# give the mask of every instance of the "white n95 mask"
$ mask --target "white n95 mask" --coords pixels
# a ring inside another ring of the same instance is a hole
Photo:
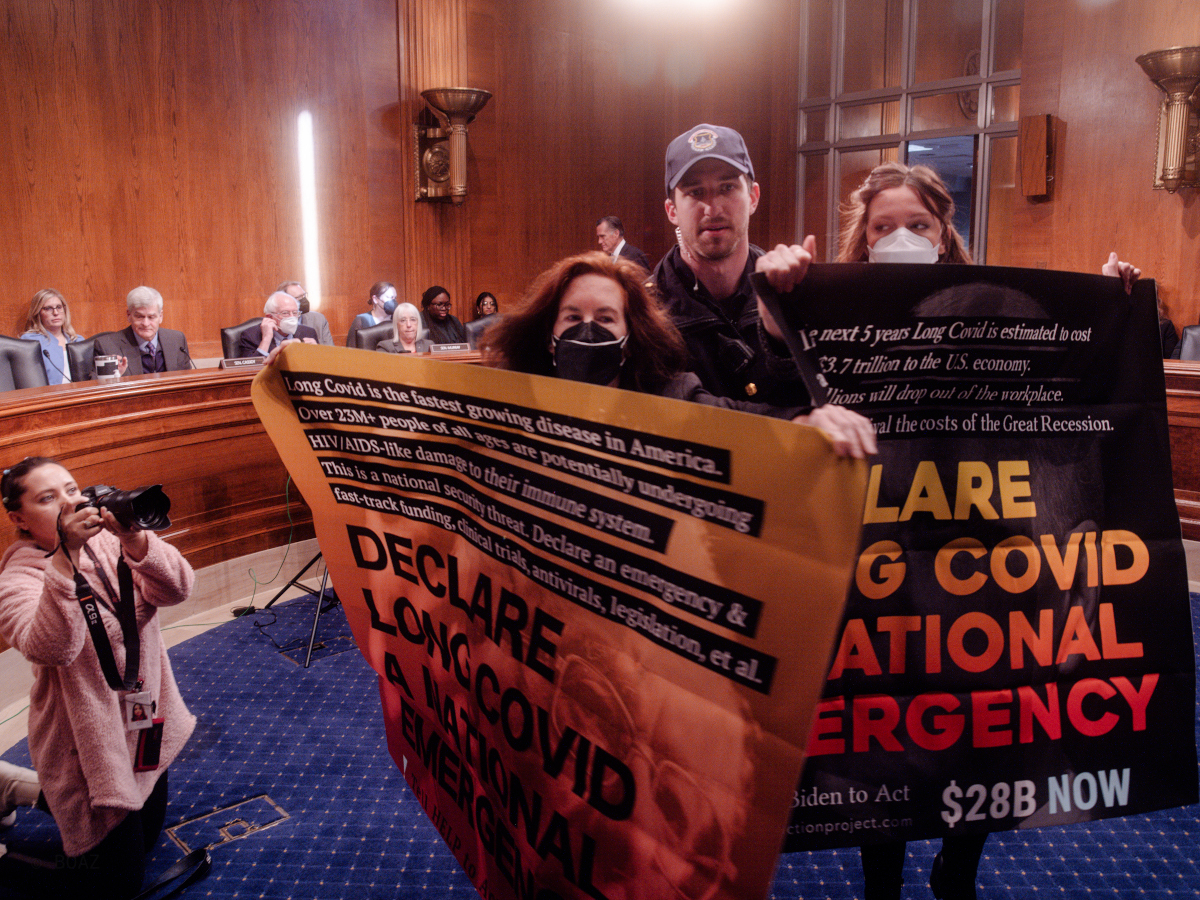
[[[869,261],[888,263],[923,263],[930,264],[938,262],[939,250],[928,239],[913,233],[905,227],[901,227],[879,239],[873,247],[869,248]]]

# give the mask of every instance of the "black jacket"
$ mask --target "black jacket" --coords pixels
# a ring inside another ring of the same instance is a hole
[[[682,259],[680,250],[677,244],[657,266],[653,275],[667,310],[685,340],[688,352],[687,370],[695,373],[706,390],[717,396],[781,406],[808,407],[810,400],[789,359],[781,360],[766,347],[768,337],[760,322],[755,295],[749,277],[762,250],[752,245],[745,271],[736,292],[730,297],[717,302]]]
[[[695,373],[687,372],[678,375],[674,378],[658,392],[659,396],[755,414],[787,419],[811,412],[811,408],[806,406],[785,407],[715,396],[704,388]]]
[[[459,343],[469,343],[466,326],[452,314],[442,321],[434,320],[427,312],[422,311],[422,320],[428,330],[426,336],[432,344]]]
[[[259,356],[258,347],[262,340],[262,325],[256,325],[243,332],[239,342],[238,353],[239,357],[246,358]],[[271,350],[288,337],[302,340],[306,338],[312,339],[315,343],[319,343],[318,333],[312,328],[300,323],[293,335],[281,338],[279,330],[273,333],[271,344]]]

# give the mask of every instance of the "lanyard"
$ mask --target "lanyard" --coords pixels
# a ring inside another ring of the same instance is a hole
[[[72,563],[76,592],[106,683],[115,691],[130,691],[136,689],[140,662],[140,638],[137,630],[136,613],[131,572],[123,556],[119,557],[117,567],[119,593],[115,594],[99,562],[88,546],[84,545],[84,549],[92,560],[98,574],[112,598],[126,651],[125,672],[123,678],[118,671],[111,644],[99,610],[100,601],[90,585]]]

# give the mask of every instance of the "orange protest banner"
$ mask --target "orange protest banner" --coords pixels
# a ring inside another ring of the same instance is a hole
[[[359,647],[378,675],[390,750],[420,802],[484,898],[764,898],[769,888],[858,549],[867,466],[836,457],[819,431],[792,423],[619,390],[432,360],[294,344],[256,378],[252,396],[268,433],[313,512],[318,539]]]

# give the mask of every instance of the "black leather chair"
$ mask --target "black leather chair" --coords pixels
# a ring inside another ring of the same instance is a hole
[[[355,345],[358,349],[375,350],[379,342],[393,338],[393,323],[385,322],[367,328],[359,329],[355,334]]]
[[[1176,350],[1172,355],[1176,358],[1183,360],[1200,360],[1200,324],[1183,327],[1182,335]]]
[[[476,350],[479,339],[487,328],[500,318],[500,313],[494,313],[487,316],[465,323],[468,339],[469,346],[471,350]]]
[[[41,346],[38,341],[0,336],[0,391],[49,385],[42,356]]]
[[[78,382],[95,379],[95,369],[94,360],[96,339],[110,335],[113,332],[102,332],[82,341],[66,344],[66,354],[70,376],[73,382]]]
[[[227,359],[240,358],[242,355],[239,349],[240,340],[244,332],[262,323],[262,317],[258,317],[246,321],[238,325],[221,329],[222,356]]]

